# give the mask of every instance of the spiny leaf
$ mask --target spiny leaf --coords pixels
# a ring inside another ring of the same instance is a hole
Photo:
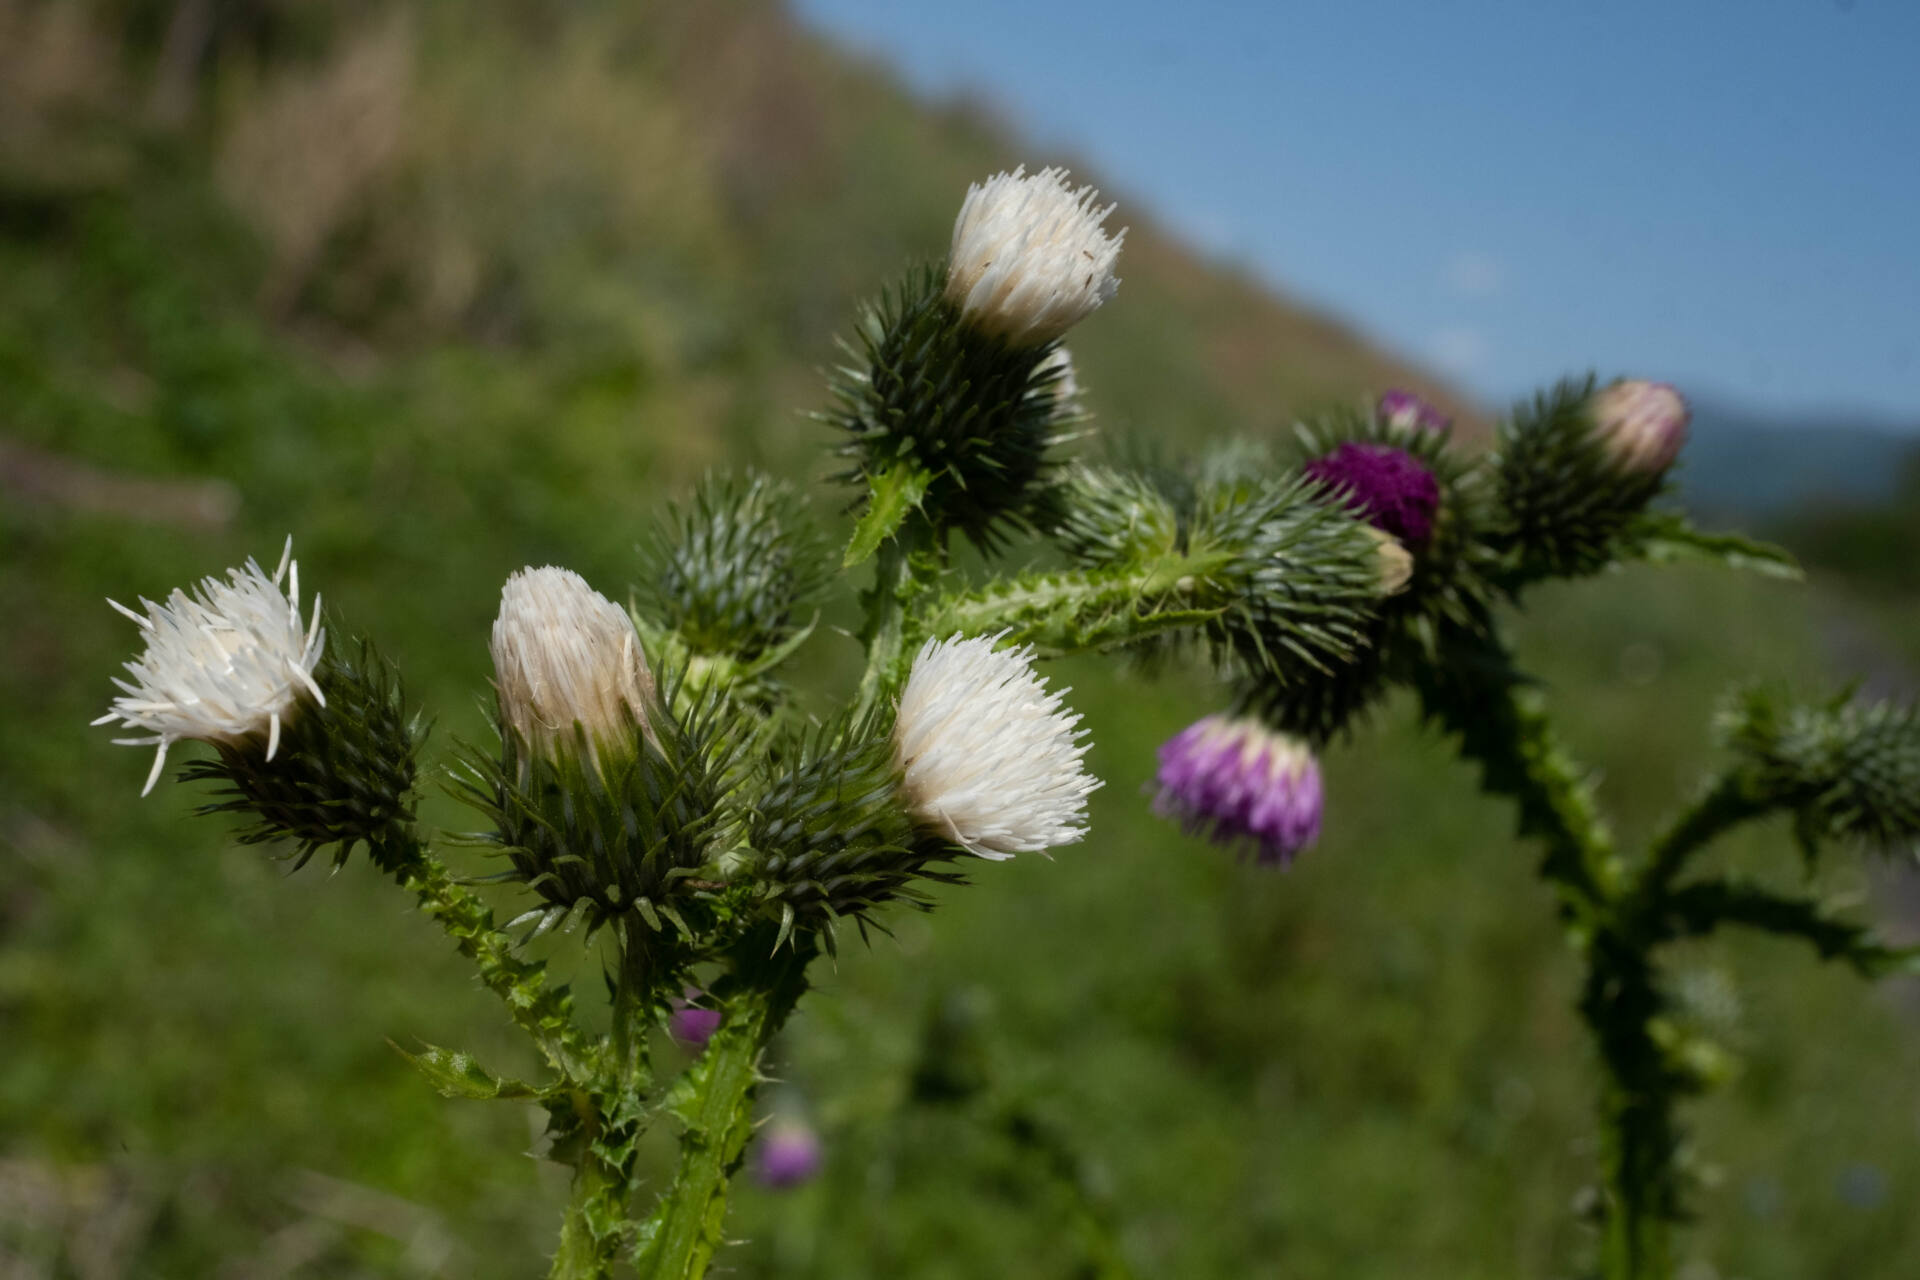
[[[443,1097],[482,1100],[544,1097],[545,1091],[521,1081],[496,1076],[482,1067],[467,1053],[427,1045],[418,1053],[411,1053],[390,1041],[393,1048],[419,1071]]]
[[[904,462],[893,465],[871,479],[869,505],[858,521],[843,560],[843,569],[857,566],[872,556],[883,542],[895,534],[910,512],[921,505],[932,477],[925,469]]]

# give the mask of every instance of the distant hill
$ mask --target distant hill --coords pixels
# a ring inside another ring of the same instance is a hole
[[[1894,497],[1909,459],[1920,449],[1920,420],[1905,424],[1853,415],[1786,417],[1770,416],[1717,401],[1695,399],[1692,431],[1680,480],[1681,492],[1690,506],[1703,514],[1770,520],[1807,505],[1848,505],[1884,502]]]

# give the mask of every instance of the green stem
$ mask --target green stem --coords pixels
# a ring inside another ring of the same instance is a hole
[[[573,1022],[570,994],[548,984],[544,964],[515,957],[511,937],[495,927],[493,912],[478,896],[456,882],[444,865],[430,855],[416,837],[409,836],[415,844],[415,855],[397,866],[396,875],[402,887],[415,894],[422,910],[440,924],[462,954],[472,960],[484,984],[502,1000],[514,1021],[532,1037],[551,1066],[573,1081],[588,1078],[596,1051]]]
[[[855,715],[863,715],[878,703],[882,690],[900,663],[904,643],[905,599],[913,574],[912,555],[929,545],[931,530],[919,519],[910,517],[894,537],[882,544],[878,552],[874,584],[870,592],[864,597],[867,617],[860,636],[867,650],[867,664],[856,693]]]
[[[761,1079],[759,1065],[765,1048],[789,1016],[805,988],[805,969],[815,953],[810,940],[795,940],[787,949],[767,958],[767,936],[756,932],[743,943],[741,982],[722,1003],[723,1020],[696,1063],[676,1085],[666,1105],[684,1123],[677,1171],[652,1218],[640,1228],[636,1260],[640,1275],[648,1280],[700,1280],[723,1241],[729,1186],[753,1129],[752,1096]]]
[[[1588,952],[1588,973],[1579,1011],[1594,1037],[1604,1072],[1599,1108],[1605,1217],[1601,1246],[1601,1273],[1605,1280],[1661,1280],[1671,1274],[1670,1233],[1679,1208],[1672,1167],[1678,1140],[1673,1115],[1675,1088],[1661,1050],[1651,1037],[1649,1025],[1660,1003],[1647,953],[1609,928]]]
[[[549,1274],[549,1280],[606,1280],[611,1277],[633,1228],[630,1219],[632,1188],[631,1166],[623,1167],[588,1152],[577,1169],[560,1234],[560,1241]]]
[[[1743,773],[1735,771],[1721,776],[1656,839],[1636,881],[1635,895],[1644,908],[1656,908],[1692,853],[1738,824],[1764,813],[1770,806],[1756,798]]]
[[[1224,553],[1193,556],[1171,555],[1123,568],[1032,574],[941,599],[912,622],[909,642],[932,636],[1008,633],[1007,644],[1032,645],[1041,657],[1053,658],[1113,649],[1170,631],[1201,626],[1219,615],[1226,605],[1212,577],[1229,561]]]

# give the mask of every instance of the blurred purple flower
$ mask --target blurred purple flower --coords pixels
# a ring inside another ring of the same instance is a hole
[[[1160,747],[1155,812],[1178,820],[1191,833],[1205,833],[1220,844],[1251,846],[1258,864],[1284,867],[1320,835],[1324,799],[1320,770],[1310,748],[1302,741],[1272,730],[1250,717],[1209,716],[1188,727]]]
[[[804,1122],[791,1119],[775,1119],[761,1137],[756,1151],[755,1172],[760,1184],[773,1189],[788,1189],[808,1181],[818,1173],[823,1160],[823,1151],[817,1134]]]
[[[1377,415],[1393,426],[1403,428],[1419,428],[1437,431],[1447,430],[1452,421],[1423,398],[1412,392],[1402,389],[1392,389],[1381,395],[1377,405]]]
[[[690,987],[685,990],[685,1002],[677,1001],[669,1019],[668,1027],[670,1036],[679,1043],[692,1048],[703,1048],[717,1030],[724,1017],[719,1010],[702,1008],[690,1003],[701,995],[699,991]]]
[[[1417,551],[1430,539],[1440,500],[1440,485],[1430,469],[1405,451],[1389,446],[1348,441],[1304,466],[1305,474],[1339,492],[1360,517]]]

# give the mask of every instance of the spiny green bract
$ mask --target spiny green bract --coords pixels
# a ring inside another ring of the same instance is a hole
[[[1506,578],[1514,587],[1549,577],[1578,577],[1593,574],[1633,552],[1623,543],[1639,514],[1664,487],[1664,476],[1623,472],[1609,463],[1604,447],[1596,437],[1589,406],[1596,387],[1592,375],[1582,380],[1562,380],[1552,390],[1516,407],[1509,420],[1501,424],[1496,454],[1489,460],[1496,478],[1496,504],[1489,542],[1507,558]]]
[[[1149,477],[1104,466],[1076,464],[1068,469],[1059,486],[1059,510],[1050,533],[1056,544],[1078,565],[1101,567],[1140,561],[1174,552],[1181,541],[1181,519],[1176,507]]]
[[[1854,701],[1845,694],[1823,705],[1782,705],[1764,690],[1746,689],[1731,698],[1717,726],[1725,742],[1751,764],[1756,797],[1798,814],[1801,836],[1810,843],[1822,837],[1852,838],[1880,845],[1912,845],[1920,836],[1920,709]]]
[[[203,813],[232,811],[249,815],[255,822],[238,836],[246,844],[288,839],[296,845],[296,865],[303,865],[320,847],[335,846],[334,865],[343,865],[357,843],[365,842],[375,862],[392,872],[413,846],[393,837],[412,818],[417,749],[425,731],[424,721],[408,712],[397,671],[363,639],[351,651],[338,639],[329,639],[328,652],[314,674],[327,703],[324,708],[303,697],[298,713],[288,717],[273,760],[266,760],[258,743],[215,744],[219,759],[195,761],[180,772],[181,780],[225,783],[227,799],[202,806]]]
[[[1242,669],[1283,684],[1323,677],[1365,645],[1381,594],[1379,547],[1369,527],[1337,508],[1316,500],[1316,488],[1292,477],[1264,482],[1251,490],[1219,489],[1200,495],[1189,540],[1188,557],[1200,564],[1219,557],[1220,568],[1209,575],[1227,592],[1226,608],[1205,627],[1219,657],[1235,659]]]
[[[928,477],[920,508],[936,528],[959,530],[985,549],[998,545],[1006,525],[1021,526],[1046,516],[1048,450],[1061,439],[1058,388],[1065,367],[1052,359],[1058,344],[1014,349],[971,328],[945,296],[942,270],[923,266],[868,310],[857,330],[858,348],[848,347],[860,367],[841,367],[831,382],[836,405],[819,416],[849,434],[837,452],[856,460],[845,478],[864,487],[883,474],[905,466]]]
[[[891,740],[871,718],[861,724],[820,730],[794,745],[788,763],[776,773],[755,801],[746,841],[754,852],[750,873],[769,903],[781,910],[783,933],[797,922],[820,922],[851,915],[866,925],[869,911],[891,900],[926,906],[914,883],[920,880],[958,882],[957,874],[929,869],[928,863],[956,855],[952,846],[922,837],[901,807]]]
[[[659,702],[649,709],[650,735],[633,723],[624,743],[596,742],[576,723],[570,744],[549,755],[528,750],[502,724],[500,752],[490,755],[469,748],[454,787],[457,796],[492,820],[495,830],[471,838],[508,859],[512,869],[495,878],[523,882],[549,904],[535,913],[542,931],[577,911],[591,930],[612,922],[624,933],[633,920],[656,933],[670,923],[683,934],[689,932],[676,904],[693,895],[685,880],[711,860],[727,821],[726,801],[735,784],[736,725],[714,696],[701,696],[671,715],[676,680],[663,681]]]
[[[639,589],[649,622],[676,632],[693,652],[731,654],[749,663],[786,644],[808,626],[808,615],[831,580],[833,565],[823,538],[806,516],[804,499],[790,485],[754,470],[740,476],[712,472],[703,479],[689,502],[670,508],[645,550],[646,572]]]

